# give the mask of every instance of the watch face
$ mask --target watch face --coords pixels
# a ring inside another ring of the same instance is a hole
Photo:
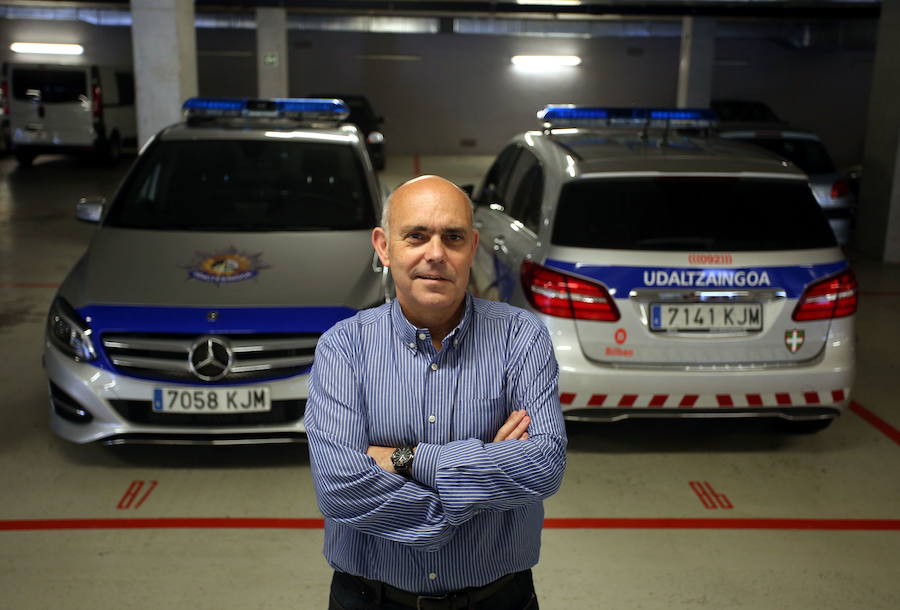
[[[405,469],[412,460],[413,456],[413,453],[411,449],[407,447],[403,447],[394,451],[391,457],[392,464],[393,464],[396,470]]]

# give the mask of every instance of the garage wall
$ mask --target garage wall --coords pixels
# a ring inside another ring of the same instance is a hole
[[[318,91],[365,92],[387,121],[383,127],[390,152],[431,154],[494,153],[517,131],[538,126],[534,112],[550,101],[612,105],[675,105],[680,39],[671,37],[597,38],[588,39],[444,34],[369,34],[289,31],[290,95],[299,96]],[[713,87],[713,96],[758,99],[768,103],[785,119],[820,132],[841,167],[861,160],[873,52],[816,47],[799,49],[774,40],[718,38]],[[252,96],[256,94],[255,29],[197,29],[199,89],[201,96]],[[0,58],[10,60],[9,43],[17,39],[83,43],[87,54],[68,61],[114,63],[131,56],[130,30],[126,27],[96,26],[81,22],[0,20]],[[524,75],[508,63],[512,54],[572,53],[584,58],[581,67],[553,73]]]

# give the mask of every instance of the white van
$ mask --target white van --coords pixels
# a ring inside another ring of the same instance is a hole
[[[136,143],[136,123],[133,74],[130,69],[88,65],[8,63],[3,65],[3,90],[5,94],[5,113],[9,122],[10,146],[20,165],[29,166],[37,155],[45,153],[97,153],[113,163],[118,160],[123,146]]]

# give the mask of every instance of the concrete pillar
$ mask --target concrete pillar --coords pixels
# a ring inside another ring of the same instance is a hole
[[[716,24],[714,19],[704,18],[696,18],[688,16],[682,19],[682,30],[677,97],[677,108],[708,108],[711,98],[713,69],[715,54],[715,34]]]
[[[857,222],[852,242],[855,248],[872,257],[887,262],[900,263],[900,105],[898,101],[900,97],[900,45],[900,0],[886,0],[881,7],[877,46],[870,95]]]
[[[132,35],[136,89],[136,100],[139,147],[162,128],[182,119],[181,107],[185,99],[197,95],[197,62],[194,11],[194,0],[130,0],[132,20]]]
[[[259,98],[275,98],[288,96],[288,55],[287,32],[287,11],[283,8],[256,8],[256,19],[258,94]]]

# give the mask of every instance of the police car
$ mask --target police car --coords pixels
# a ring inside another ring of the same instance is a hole
[[[538,112],[543,128],[519,135],[502,150],[475,194],[477,226],[482,234],[472,279],[474,292],[533,310],[551,331],[559,364],[561,404],[568,419],[605,420],[646,417],[776,417],[803,431],[823,428],[847,407],[854,375],[853,323],[857,304],[856,281],[811,190],[807,177],[796,167],[760,149],[707,136],[714,119],[708,111],[593,108],[559,105]]]
[[[49,379],[52,429],[65,439],[80,443],[251,443],[303,441],[307,381],[317,339],[329,326],[361,309],[385,302],[386,276],[371,251],[370,233],[381,210],[381,191],[357,127],[340,123],[349,112],[342,100],[320,99],[241,100],[192,98],[184,104],[185,121],[160,131],[144,148],[108,207],[97,201],[79,203],[77,217],[100,224],[88,248],[62,284],[49,313],[43,362]]]

